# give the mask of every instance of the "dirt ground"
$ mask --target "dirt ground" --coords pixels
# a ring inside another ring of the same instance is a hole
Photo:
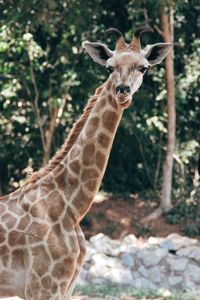
[[[138,197],[133,195],[126,198],[117,197],[110,195],[102,194],[98,194],[90,210],[83,220],[82,223],[82,228],[85,234],[86,238],[89,238],[97,233],[101,232],[107,235],[112,238],[116,239],[120,239],[129,234],[133,234],[139,237],[141,236],[146,238],[150,236],[164,237],[172,233],[177,233],[181,234],[181,226],[177,224],[175,225],[169,224],[165,216],[160,217],[155,220],[151,222],[146,226],[140,222],[141,220],[155,210],[158,205],[157,201],[150,201],[138,199]]]

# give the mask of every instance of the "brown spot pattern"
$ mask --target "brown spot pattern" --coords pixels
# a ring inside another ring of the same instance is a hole
[[[73,147],[71,151],[70,152],[70,159],[73,160],[76,158],[77,158],[77,157],[80,153],[80,149],[77,147]]]
[[[0,244],[4,242],[5,240],[6,231],[5,230],[1,224],[0,227]]]
[[[102,123],[103,127],[104,127],[108,130],[113,133],[115,129],[117,120],[118,120],[118,116],[115,112],[107,110],[107,111],[104,112],[102,119]]]
[[[13,228],[17,221],[16,218],[11,215],[7,213],[3,215],[1,219],[1,220],[8,228],[9,229]]]
[[[10,253],[9,254],[9,250],[7,246],[6,245],[2,245],[0,248],[0,256],[3,263],[4,267],[7,267]]]
[[[91,168],[87,169],[84,169],[82,173],[81,179],[84,181],[98,177],[98,173],[95,169]]]
[[[34,202],[37,198],[37,189],[30,189],[32,190],[27,190],[24,195],[26,199],[26,196],[30,202]]]
[[[30,221],[30,219],[28,215],[27,215],[23,217],[20,221],[18,225],[18,230],[24,230],[26,228]]]
[[[11,268],[15,269],[19,268],[23,268],[24,266],[24,259],[26,254],[27,256],[27,250],[23,249],[16,249],[12,251],[12,263]]]
[[[51,296],[52,296],[50,291],[48,290],[42,290],[41,292],[41,296],[39,300],[45,300],[46,298],[46,300],[51,298]]]
[[[94,118],[90,119],[85,130],[86,137],[89,138],[93,137],[95,134],[99,126],[99,118],[97,117],[92,117]]]
[[[42,276],[47,272],[48,272],[49,267],[51,262],[49,257],[47,253],[46,252],[45,248],[42,246],[37,246],[32,248],[32,253],[34,257],[33,268],[36,273],[40,276]]]
[[[106,105],[106,100],[103,96],[100,100],[100,104],[101,108],[104,108]]]
[[[33,243],[38,242],[43,240],[48,230],[48,226],[44,224],[36,223],[38,222],[33,222],[30,226],[27,233],[28,233],[28,239],[29,243]]]
[[[106,135],[104,133],[100,133],[98,136],[98,141],[101,145],[102,147],[106,149],[106,147],[107,149],[110,143],[110,138]]]
[[[70,185],[77,186],[78,185],[78,181],[77,178],[70,175],[68,175],[67,180]]]
[[[57,182],[59,189],[65,190],[66,186],[66,170],[62,170],[64,171],[60,173],[55,179],[56,183]]]
[[[39,294],[40,290],[40,284],[38,280],[36,275],[35,274],[31,274],[29,282],[29,285],[27,287],[27,298],[38,299]]]
[[[51,231],[48,237],[48,247],[50,251],[51,255],[54,260],[58,259],[67,254],[69,251],[64,241],[64,237],[61,233],[59,236],[54,232],[56,231]]]
[[[30,205],[27,203],[23,203],[22,206],[25,212],[27,212],[29,209]]]
[[[25,243],[25,237],[24,233],[22,233],[14,230],[10,232],[8,240],[10,246],[24,245]]]
[[[79,174],[80,170],[80,164],[78,160],[74,160],[76,161],[71,162],[69,166],[70,166],[71,169],[74,173]]]
[[[57,263],[54,268],[52,274],[55,278],[62,279],[60,278],[66,277],[68,271],[68,267],[70,267],[66,265],[66,260],[65,260],[61,263]]]
[[[93,144],[89,144],[87,145],[86,145],[83,151],[83,155],[82,160],[83,158],[83,164],[87,166],[93,164],[94,162],[95,150],[95,146]]]
[[[118,106],[115,98],[110,94],[108,96],[109,104],[116,109],[118,108]]]
[[[0,214],[2,214],[5,210],[5,206],[0,204]]]
[[[97,180],[90,180],[86,183],[86,187],[92,192],[94,192],[96,190],[97,186]]]
[[[97,151],[96,156],[96,164],[99,169],[102,170],[104,169],[106,161],[105,155],[103,154],[99,151]]]
[[[75,216],[70,207],[68,207],[65,215],[63,221],[63,226],[66,231],[71,231],[74,226],[75,228],[76,223],[77,225],[77,220]]]
[[[6,245],[2,245],[0,248],[0,256],[4,255],[6,252],[9,252],[9,250],[7,246]]]
[[[2,271],[1,273],[0,280],[0,286],[3,285],[1,286],[5,285],[6,286],[10,281],[10,273],[6,271]]]
[[[59,236],[61,235],[61,228],[60,224],[55,224],[52,228],[56,235]]]
[[[58,289],[58,286],[55,281],[52,285],[51,290],[51,291],[54,295],[56,293]]]
[[[51,277],[49,276],[45,276],[44,278],[43,276],[42,283],[43,287],[47,289],[50,289],[52,282]]]
[[[82,188],[81,188],[78,193],[75,197],[73,201],[74,206],[76,207],[79,212],[79,214],[84,215],[86,212],[90,204],[92,199],[89,198],[85,193]]]
[[[53,221],[57,221],[65,206],[64,200],[62,198],[56,191],[52,191],[54,192],[50,193],[47,199],[48,207],[48,212],[47,210],[48,215],[52,220]]]
[[[33,217],[37,217],[43,219],[45,219],[46,215],[46,201],[44,200],[42,200],[38,202],[31,207],[30,212],[31,213]]]

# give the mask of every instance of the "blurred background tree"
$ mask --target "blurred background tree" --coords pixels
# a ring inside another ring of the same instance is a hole
[[[99,40],[107,43],[113,49],[113,41],[103,34],[108,27],[116,27],[124,33],[126,39],[130,40],[136,27],[146,23],[156,30],[151,34],[145,34],[142,38],[142,46],[163,41],[161,10],[163,1],[155,0],[112,0],[108,1],[104,0],[41,0],[26,1],[7,0],[0,2],[0,142],[0,190],[3,195],[20,186],[29,173],[46,163],[51,155],[61,146],[74,121],[81,113],[88,98],[107,77],[106,70],[100,66],[94,64],[82,49],[82,42],[87,39],[93,41]],[[116,137],[102,187],[105,191],[124,194],[139,193],[150,198],[152,194],[160,200],[162,188],[163,166],[166,156],[168,127],[167,102],[167,89],[165,79],[166,64],[164,63],[149,70],[139,92],[134,95],[133,104],[125,113]],[[166,10],[173,4],[173,26],[175,47],[174,52],[174,70],[176,109],[177,114],[176,147],[174,155],[172,203],[177,209],[170,214],[170,222],[175,222],[177,214],[184,215],[187,206],[198,206],[200,160],[199,154],[200,104],[200,3],[196,0],[169,1],[165,0]]]

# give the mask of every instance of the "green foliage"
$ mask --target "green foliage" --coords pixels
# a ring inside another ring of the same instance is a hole
[[[192,237],[199,235],[200,235],[200,194],[199,190],[191,192],[191,193],[189,198],[185,198],[180,201],[167,215],[167,218],[170,224],[180,224],[183,234]]]

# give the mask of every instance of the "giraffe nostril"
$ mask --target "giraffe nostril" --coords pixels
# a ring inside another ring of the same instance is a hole
[[[123,93],[121,94],[125,94],[130,93],[131,90],[129,86],[123,85],[118,85],[116,88],[116,94]]]

